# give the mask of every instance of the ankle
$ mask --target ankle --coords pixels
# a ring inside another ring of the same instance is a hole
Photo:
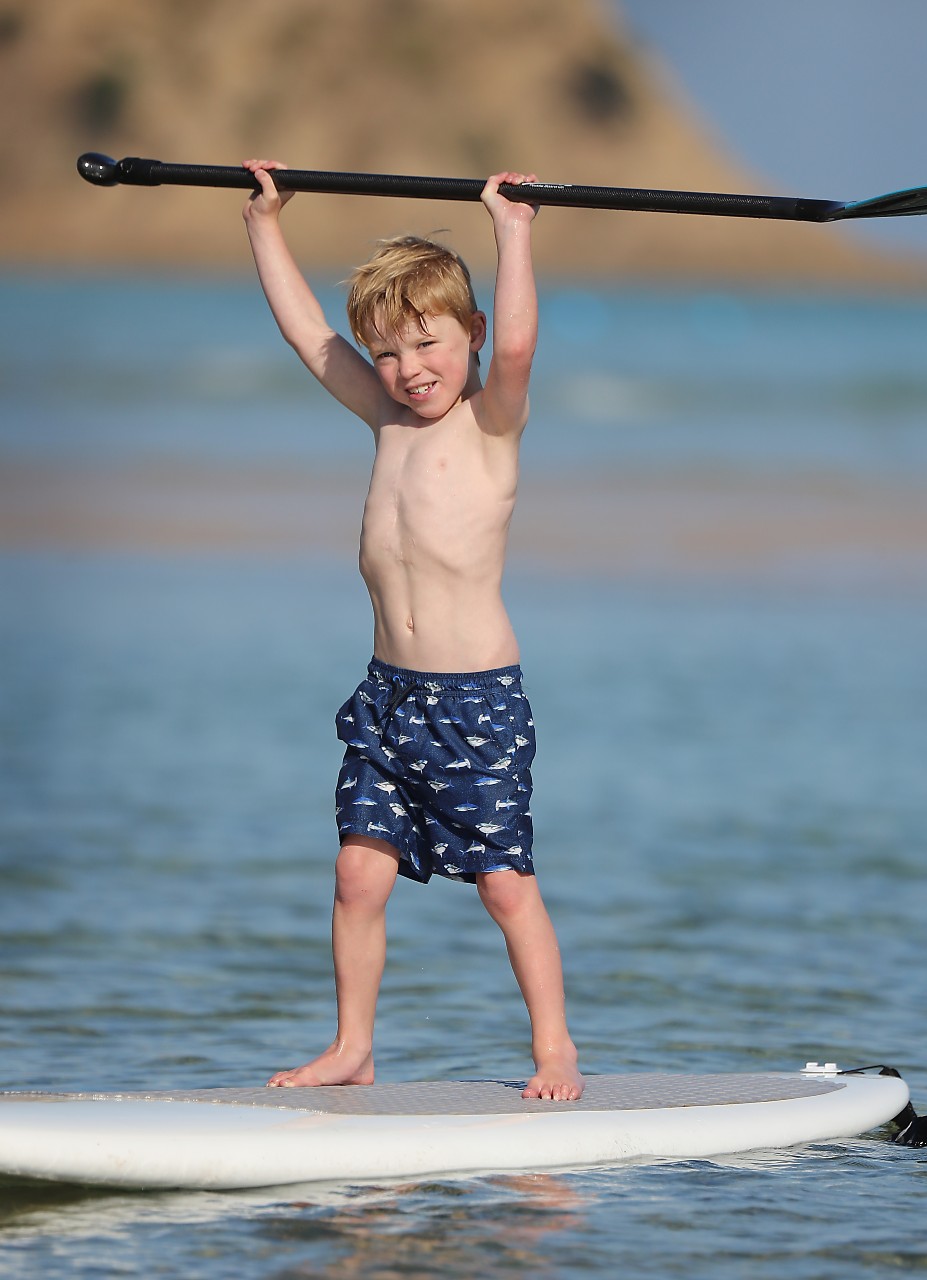
[[[544,1062],[558,1061],[575,1065],[578,1061],[578,1053],[574,1044],[568,1035],[561,1038],[547,1038],[542,1042],[532,1043],[532,1056],[536,1066]]]
[[[357,1060],[362,1060],[373,1056],[373,1045],[368,1037],[355,1037],[338,1033],[330,1048],[329,1052],[341,1057]]]

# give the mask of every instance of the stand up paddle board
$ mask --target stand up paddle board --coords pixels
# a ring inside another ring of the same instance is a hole
[[[129,1188],[243,1189],[321,1181],[358,1182],[612,1165],[631,1158],[699,1158],[855,1136],[894,1119],[908,1104],[908,1086],[898,1077],[839,1074],[834,1064],[809,1064],[805,1071],[789,1073],[689,1075],[642,1074],[590,1076],[582,1100],[562,1103],[521,1099],[522,1081],[451,1081],[285,1089],[219,1089],[121,1094],[8,1092],[0,1094],[0,1174],[72,1183]]]

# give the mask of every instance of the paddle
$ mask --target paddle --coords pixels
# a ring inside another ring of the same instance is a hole
[[[509,199],[544,205],[825,222],[851,218],[884,217],[927,213],[927,188],[916,188],[861,201],[847,202],[787,197],[541,183],[515,185],[503,184],[499,190]],[[321,193],[395,196],[462,201],[479,201],[483,180],[286,169],[274,171],[274,180],[280,189]],[[120,184],[146,186],[179,185],[256,189],[259,185],[250,171],[238,166],[212,166],[164,163],[155,160],[130,157],[117,161],[97,153],[84,153],[77,161],[78,172],[89,182],[105,187]]]

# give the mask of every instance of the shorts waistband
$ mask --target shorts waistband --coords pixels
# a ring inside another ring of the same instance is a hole
[[[492,687],[503,681],[508,684],[522,681],[522,669],[518,664],[501,668],[465,673],[429,672],[400,668],[373,658],[368,667],[368,672],[372,677],[412,688],[424,688],[435,687],[442,690],[486,689]]]

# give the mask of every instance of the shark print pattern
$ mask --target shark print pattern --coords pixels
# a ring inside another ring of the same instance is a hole
[[[336,730],[346,749],[335,793],[337,827],[342,840],[353,835],[384,839],[400,852],[399,874],[425,884],[433,874],[474,884],[477,873],[513,868],[532,875],[531,765],[536,751],[534,725],[519,666],[466,674],[424,673],[394,667],[373,659],[365,679],[336,715]]]

